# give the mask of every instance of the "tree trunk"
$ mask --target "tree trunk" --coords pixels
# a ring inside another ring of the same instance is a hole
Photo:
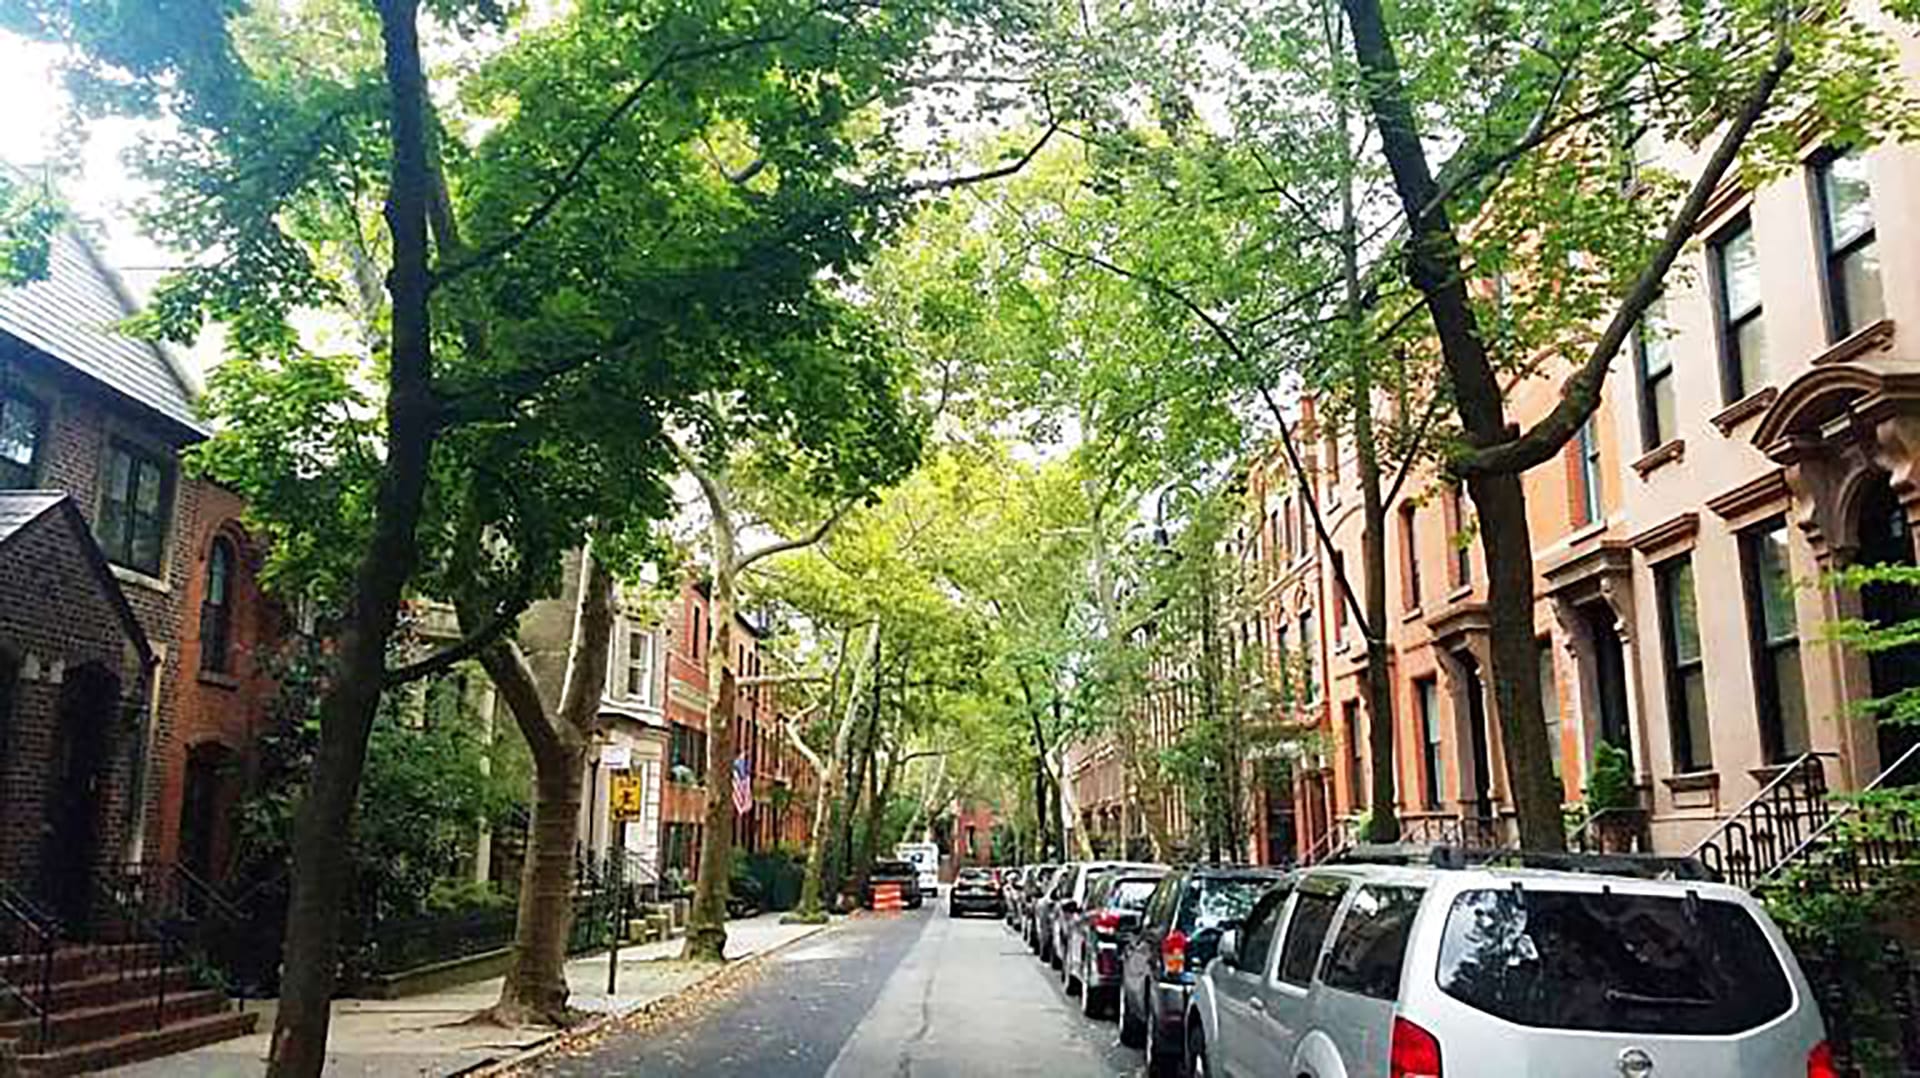
[[[325,1063],[343,894],[350,878],[347,840],[384,675],[386,646],[418,554],[417,529],[436,429],[431,387],[432,366],[427,233],[428,174],[424,83],[417,32],[417,0],[384,0],[380,13],[390,104],[391,177],[386,209],[394,257],[387,284],[392,301],[386,461],[378,488],[370,543],[360,559],[336,658],[320,708],[320,745],[296,820],[280,1005],[276,1013],[268,1066],[271,1078],[317,1078]]]
[[[1538,671],[1539,651],[1533,623],[1534,569],[1523,487],[1518,475],[1494,474],[1468,480],[1480,520],[1480,536],[1488,568],[1491,673],[1510,794],[1516,813],[1522,849],[1557,851],[1565,850],[1565,827],[1561,809],[1561,789],[1553,774]]]
[[[1365,696],[1367,701],[1370,790],[1367,841],[1389,844],[1399,839],[1394,773],[1396,750],[1392,653],[1385,636],[1388,623],[1386,551],[1387,510],[1384,501],[1375,434],[1368,408],[1363,402],[1355,410],[1354,430],[1362,500],[1362,554],[1364,585],[1366,648]]]
[[[842,718],[836,728],[830,756],[825,765],[815,768],[821,777],[813,815],[810,846],[798,912],[801,917],[818,920],[825,916],[823,889],[824,868],[831,808],[841,794],[841,780],[844,773],[843,762],[849,754],[862,692],[860,676],[862,670],[874,670],[878,659],[880,625],[876,621],[871,627],[867,646],[868,662],[855,668]]]
[[[573,630],[558,716],[549,717],[530,669],[515,645],[504,639],[482,650],[481,661],[528,742],[535,768],[533,824],[521,880],[513,959],[495,1005],[479,1016],[511,1027],[526,1024],[567,1025],[572,1018],[565,967],[572,925],[582,779],[605,678],[614,617],[612,576],[588,543],[581,551]],[[462,609],[463,627],[475,620],[470,610]]]
[[[864,792],[859,805],[849,806],[848,826],[855,839],[851,869],[854,895],[865,895],[875,855],[874,835],[879,799],[879,780],[877,751],[882,717],[880,703],[880,675],[876,669],[872,690],[872,703],[867,720],[859,786],[864,784]]]
[[[1431,171],[1378,0],[1343,0],[1376,131],[1410,227],[1408,277],[1425,299],[1467,443],[1475,449],[1496,445],[1509,438],[1502,390],[1489,359],[1462,276],[1459,241]],[[1467,485],[1478,515],[1482,546],[1488,565],[1491,671],[1510,789],[1523,848],[1564,851],[1565,833],[1547,751],[1533,621],[1533,564],[1524,490],[1517,473],[1470,475]]]
[[[731,878],[735,810],[732,800],[732,763],[738,752],[735,717],[737,689],[732,655],[735,589],[732,528],[715,526],[715,569],[710,600],[710,640],[708,660],[709,701],[706,716],[709,750],[702,856],[683,955],[686,960],[724,962],[727,910]]]

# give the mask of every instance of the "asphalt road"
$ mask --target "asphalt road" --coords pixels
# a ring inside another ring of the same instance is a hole
[[[772,1078],[928,1078],[1041,1075],[1063,1078],[1103,1078],[1140,1073],[1140,1055],[1117,1045],[1113,1023],[1084,1019],[1061,990],[1056,975],[1032,956],[1001,920],[948,918],[943,903],[920,911],[855,919],[773,956],[755,978],[675,1027],[647,1035],[613,1035],[583,1053],[551,1058],[539,1072],[559,1076],[768,1076]]]

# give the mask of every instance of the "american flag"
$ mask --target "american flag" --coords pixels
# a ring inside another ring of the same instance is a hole
[[[746,756],[737,756],[732,766],[732,800],[737,813],[743,815],[749,812],[753,803],[750,766]]]

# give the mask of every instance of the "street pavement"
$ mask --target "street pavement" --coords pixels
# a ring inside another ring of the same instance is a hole
[[[538,1074],[569,1077],[601,1076],[753,1075],[774,1078],[928,1078],[1039,1075],[1073,1078],[1138,1074],[1140,1054],[1118,1046],[1112,1021],[1088,1021],[1061,991],[1055,974],[1032,957],[1018,936],[997,919],[948,919],[943,903],[915,912],[861,917],[773,955],[752,981],[693,1015],[650,1032],[608,1035],[583,1048],[551,1056],[538,1065]]]
[[[325,1078],[442,1078],[503,1061],[558,1036],[545,1026],[511,1029],[465,1021],[497,999],[502,979],[494,977],[397,1000],[336,1000],[333,1005]],[[714,966],[677,961],[683,942],[677,939],[621,949],[615,993],[606,992],[608,958],[604,953],[571,960],[566,968],[574,1008],[618,1018],[692,990],[714,974]],[[263,1072],[274,1015],[271,1003],[256,1006],[262,1016],[255,1034],[107,1072],[115,1078],[251,1078]],[[772,951],[821,931],[817,926],[783,925],[777,912],[728,923],[728,958],[737,960]]]

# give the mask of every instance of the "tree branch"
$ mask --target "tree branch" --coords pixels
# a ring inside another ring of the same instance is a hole
[[[779,540],[738,556],[735,562],[735,572],[743,572],[755,563],[772,556],[811,546],[823,540],[832,529],[853,507],[856,503],[850,500],[843,503],[829,516],[824,519],[810,532],[800,537]]]
[[[630,91],[597,123],[549,193],[508,234],[439,269],[432,278],[433,286],[443,285],[481,267],[519,246],[554,213],[562,201],[574,190],[587,167],[613,137],[619,124],[673,66],[717,57],[777,43],[790,37],[801,23],[831,6],[819,3],[802,14],[793,25],[773,33],[720,42],[682,52],[671,51],[659,59]]]
[[[1783,39],[1778,45],[1769,64],[1725,132],[1673,218],[1653,259],[1644,267],[1582,366],[1563,385],[1561,398],[1552,411],[1517,438],[1480,448],[1452,461],[1453,472],[1463,477],[1479,474],[1523,472],[1553,457],[1597,408],[1606,373],[1631,332],[1660,293],[1667,274],[1691,237],[1722,179],[1734,165],[1752,129],[1764,115],[1777,88],[1795,59],[1791,45]]]
[[[509,629],[514,627],[526,606],[524,601],[516,599],[495,612],[486,622],[457,642],[418,660],[386,670],[382,680],[383,687],[389,689],[414,681],[434,676],[465,660],[476,656]]]

